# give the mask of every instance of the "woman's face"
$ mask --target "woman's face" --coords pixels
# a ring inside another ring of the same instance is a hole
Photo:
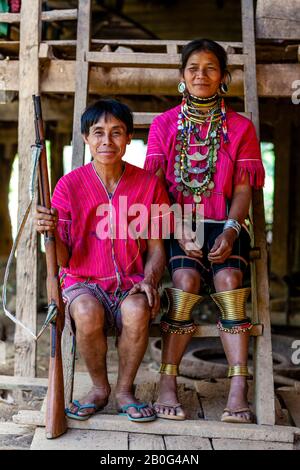
[[[222,79],[222,75],[218,58],[216,57],[214,53],[207,51],[196,51],[190,55],[183,73],[183,78],[185,81],[188,92],[195,96],[203,98],[209,97],[215,94],[218,90]]]

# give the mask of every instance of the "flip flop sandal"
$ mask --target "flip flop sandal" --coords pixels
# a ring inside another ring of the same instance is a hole
[[[221,419],[222,422],[233,423],[250,424],[254,422],[254,417],[252,412],[248,406],[247,408],[243,408],[235,409],[225,408],[223,413]],[[231,413],[243,413],[246,412],[250,413],[250,417],[248,418],[241,416],[234,415]],[[229,415],[226,413],[230,413]]]
[[[86,420],[88,419],[99,411],[103,410],[103,406],[99,407],[98,407],[93,403],[84,404],[80,404],[78,400],[73,400],[71,403],[77,407],[77,411],[73,412],[68,408],[65,409],[65,412],[66,416],[72,419],[81,420]],[[89,409],[90,408],[94,409],[94,411],[90,413],[88,413],[84,415],[79,415],[78,413],[83,410],[85,409]]]
[[[127,418],[131,421],[141,422],[145,422],[154,421],[156,418],[156,414],[149,416],[133,417],[133,416],[129,414],[127,410],[132,407],[133,408],[134,408],[138,411],[149,406],[145,403],[140,404],[132,403],[130,404],[121,406],[118,410],[118,414],[121,416],[127,416]]]
[[[185,416],[175,415],[177,414],[171,415],[169,414],[167,415],[163,413],[157,413],[156,411],[156,416],[160,418],[172,420],[185,420],[186,418]],[[160,406],[174,409],[174,410],[176,414],[176,409],[181,407],[183,406],[179,403],[173,404],[167,404],[155,402],[153,406]]]

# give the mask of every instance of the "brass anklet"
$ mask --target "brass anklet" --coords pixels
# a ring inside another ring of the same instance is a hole
[[[161,364],[159,372],[161,374],[177,376],[178,374],[178,366],[175,364],[169,364],[161,363]]]
[[[236,365],[232,366],[229,366],[228,371],[227,377],[230,378],[236,376],[242,376],[249,377],[250,375],[249,376],[248,366],[246,365]]]

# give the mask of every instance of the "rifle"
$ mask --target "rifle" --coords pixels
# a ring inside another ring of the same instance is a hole
[[[64,304],[62,298],[59,282],[55,238],[53,231],[47,231],[44,235],[47,271],[47,282],[48,314],[44,326],[38,336],[39,337],[49,323],[50,325],[50,353],[47,400],[46,423],[46,437],[50,439],[58,437],[67,430],[67,424],[64,409],[64,387],[61,342],[62,333],[64,325]],[[51,202],[47,163],[47,156],[44,135],[44,130],[40,96],[33,94],[35,121],[36,147],[40,149],[40,154],[38,168],[39,196],[41,205],[49,209],[51,208]]]

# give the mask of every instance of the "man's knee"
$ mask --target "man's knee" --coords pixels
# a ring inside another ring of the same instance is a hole
[[[193,270],[179,269],[174,272],[173,277],[173,281],[174,287],[182,290],[186,292],[191,293],[198,294],[200,289],[200,275],[197,271]]]
[[[121,308],[122,316],[122,321],[123,327],[127,327],[132,330],[139,330],[144,327],[148,327],[150,318],[150,310],[146,295],[142,294],[135,294],[127,297],[123,303]]]
[[[73,308],[73,313],[72,315],[74,319],[76,327],[76,330],[79,330],[83,334],[90,335],[103,328],[104,322],[104,311],[103,307],[96,299],[90,298],[85,298],[77,300]]]

